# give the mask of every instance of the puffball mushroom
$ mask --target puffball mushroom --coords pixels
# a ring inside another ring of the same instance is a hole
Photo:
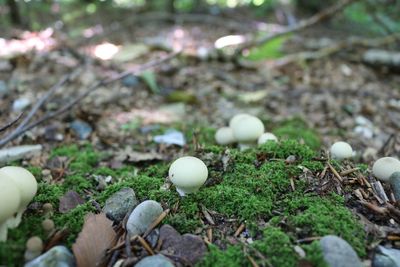
[[[216,142],[220,145],[226,145],[234,143],[236,141],[233,135],[233,132],[231,128],[229,127],[223,127],[219,129],[218,129],[215,135],[215,138]]]
[[[278,141],[277,137],[273,134],[268,132],[264,133],[258,138],[258,145],[264,144],[265,143],[269,141],[276,141],[274,142]]]
[[[229,127],[232,128],[236,122],[237,122],[241,119],[245,117],[252,117],[252,115],[244,113],[239,113],[241,114],[238,114],[232,117],[229,122]]]
[[[248,115],[240,115],[234,122],[232,126],[233,134],[235,138],[239,143],[241,150],[248,148],[251,144],[256,142],[259,137],[264,133],[264,126],[261,120],[256,117]]]
[[[202,160],[195,157],[189,156],[184,156],[174,161],[171,165],[169,169],[169,178],[176,187],[177,192],[182,196],[186,194],[192,193],[197,191],[205,182],[208,176],[208,171],[207,167]]]
[[[346,142],[341,141],[333,144],[330,149],[331,156],[333,159],[342,160],[347,158],[351,158],[353,154],[353,150],[351,146]]]
[[[14,228],[18,226],[21,221],[22,215],[29,203],[35,195],[37,191],[37,182],[34,176],[27,170],[21,167],[11,166],[7,166],[0,169],[0,180],[4,179],[9,181],[13,183],[17,188],[19,192],[20,201],[18,210],[16,215],[14,218],[10,218],[7,223],[9,228]]]
[[[379,159],[373,164],[373,166],[372,171],[375,177],[381,180],[386,182],[389,181],[390,176],[395,172],[399,172],[400,170],[400,162],[398,159],[391,157],[384,157]]]
[[[20,204],[20,193],[18,189],[15,184],[11,181],[7,179],[0,179],[0,241],[6,241],[7,239],[8,226],[7,223],[8,219],[12,217],[16,213],[19,208]]]

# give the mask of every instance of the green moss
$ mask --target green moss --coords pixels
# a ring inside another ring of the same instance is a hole
[[[288,267],[295,266],[298,259],[297,255],[293,248],[292,242],[288,235],[283,232],[280,228],[274,227],[267,227],[264,231],[262,239],[258,241],[254,242],[253,246],[264,255],[266,256],[268,260],[273,266]]]
[[[320,138],[315,131],[308,128],[304,121],[298,118],[294,118],[296,119],[289,120],[283,123],[278,127],[273,130],[274,134],[276,134],[279,138],[295,140],[302,142],[308,146],[312,149],[317,149],[321,146],[321,142]]]
[[[44,182],[42,182],[38,184],[38,191],[36,195],[33,200],[35,202],[45,203],[50,202],[53,206],[57,207],[59,202],[59,198],[65,193],[65,190],[61,185],[51,184],[50,185]]]
[[[64,156],[68,157],[71,161],[69,168],[72,171],[83,173],[89,173],[98,162],[100,158],[100,153],[94,151],[91,145],[86,145],[82,147],[78,147],[77,145],[72,145],[70,146],[66,146],[58,148],[53,150],[51,155],[52,157],[59,156]]]
[[[243,252],[241,246],[229,246],[225,251],[221,250],[214,245],[210,245],[209,248],[210,252],[207,255],[197,266],[202,267],[212,267],[216,266],[223,267],[249,266],[251,266],[249,261],[244,257]]]
[[[308,245],[303,245],[302,247],[306,253],[306,260],[310,262],[313,266],[318,267],[329,267],[327,263],[325,261],[323,257],[323,254],[322,249],[319,243],[319,241],[315,241]]]
[[[280,142],[268,142],[260,146],[258,150],[267,154],[270,158],[274,158],[285,159],[290,156],[295,156],[297,160],[302,160],[300,161],[309,160],[316,156],[315,152],[307,146],[301,144],[294,140],[284,140]]]

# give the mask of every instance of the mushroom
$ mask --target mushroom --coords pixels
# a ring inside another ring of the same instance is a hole
[[[244,113],[239,113],[241,114],[238,114],[232,117],[229,122],[229,127],[232,128],[234,124],[240,120],[241,119],[245,117],[253,117],[252,115]]]
[[[176,187],[176,189],[180,196],[185,196],[185,194],[196,192],[205,182],[208,176],[208,171],[207,167],[202,160],[195,157],[190,156],[186,156],[178,159],[174,161],[171,165],[169,169],[169,178]]]
[[[53,220],[49,219],[44,219],[46,220],[42,221],[42,227],[45,232],[48,233],[52,232],[55,228],[55,225]]]
[[[346,142],[341,141],[335,143],[331,146],[330,151],[332,159],[342,160],[347,158],[351,158],[353,154],[353,150],[351,146]]]
[[[264,132],[264,126],[261,120],[256,117],[248,115],[242,115],[236,119],[232,124],[232,128],[235,139],[239,142],[239,146],[241,150],[249,148],[254,142],[255,144],[257,140]]]
[[[7,239],[8,226],[7,223],[8,219],[12,217],[17,211],[20,205],[20,200],[19,191],[13,182],[3,177],[0,181],[0,241],[6,241]]]
[[[231,128],[229,127],[223,127],[219,129],[218,129],[215,135],[215,139],[218,145],[226,145],[234,143],[236,141],[233,135],[233,132]]]
[[[26,250],[24,256],[24,257],[26,261],[30,261],[39,256],[41,253],[43,249],[43,242],[41,238],[37,236],[35,236],[30,238],[29,238],[27,242],[26,243]]]
[[[273,141],[277,142],[278,140],[276,136],[272,133],[268,132],[264,133],[258,138],[258,145],[264,144],[265,143],[269,141]]]
[[[37,191],[37,182],[34,176],[27,170],[21,167],[11,166],[7,166],[0,169],[0,179],[6,179],[13,182],[19,191],[20,201],[18,210],[16,215],[14,218],[10,218],[7,223],[9,228],[14,228],[18,226],[21,221],[22,215],[29,203],[35,195]]]
[[[386,182],[389,181],[390,176],[395,172],[399,172],[400,170],[400,162],[398,159],[391,157],[384,157],[379,159],[373,164],[372,171],[375,177],[381,180]]]

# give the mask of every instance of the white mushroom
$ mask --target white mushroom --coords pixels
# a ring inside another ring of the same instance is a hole
[[[219,129],[218,129],[216,133],[215,134],[215,139],[218,145],[226,145],[234,143],[236,141],[233,135],[233,132],[231,128],[229,127],[223,127]]]
[[[233,122],[232,128],[235,139],[239,142],[239,146],[241,150],[246,149],[256,143],[258,139],[264,132],[264,126],[261,120],[256,117],[248,115],[242,115]]]
[[[384,157],[379,159],[373,164],[373,166],[372,171],[374,176],[380,180],[384,181],[388,181],[391,175],[395,172],[399,172],[400,170],[400,162],[398,159],[391,157]]]
[[[8,179],[4,178],[0,180],[0,241],[7,241],[7,235],[8,229],[7,220],[13,216],[17,211],[20,205],[20,197],[18,189],[13,182]]]
[[[208,171],[207,167],[204,162],[199,159],[195,157],[190,156],[186,156],[178,159],[174,161],[171,165],[169,169],[169,178],[176,187],[177,192],[182,196],[186,194],[192,193],[197,191],[205,182],[208,176]]]
[[[35,236],[30,238],[29,238],[27,242],[26,243],[26,250],[24,256],[24,257],[26,261],[30,261],[39,256],[41,253],[43,249],[43,242],[41,238],[37,236]]]
[[[242,118],[247,117],[253,117],[252,115],[244,113],[239,113],[241,114],[238,114],[232,117],[229,122],[229,127],[232,128],[234,124]]]
[[[278,140],[276,136],[272,133],[268,132],[264,133],[258,138],[258,145],[264,144],[265,143],[269,141],[273,141],[277,142]]]
[[[20,204],[16,215],[14,218],[10,218],[7,223],[9,228],[14,228],[18,226],[21,221],[22,215],[29,203],[35,195],[37,191],[37,182],[34,176],[27,170],[21,167],[12,166],[8,166],[0,169],[0,180],[5,179],[13,182],[19,191],[20,200]]]
[[[347,158],[351,158],[353,155],[353,150],[351,146],[346,142],[341,141],[335,143],[331,146],[330,151],[332,159],[342,160]]]

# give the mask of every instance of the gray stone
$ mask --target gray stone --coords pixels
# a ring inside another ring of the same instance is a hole
[[[154,248],[157,245],[160,233],[159,229],[155,228],[157,229],[153,229],[150,233],[146,238],[146,240],[150,245],[150,246]]]
[[[32,261],[29,262],[25,264],[25,267],[71,267],[75,266],[75,260],[73,255],[72,254],[66,247],[62,246],[55,246],[45,253]]]
[[[22,146],[18,146],[6,148],[0,150],[0,163],[5,163],[25,158],[29,158],[40,154],[42,150],[42,145],[24,145]]]
[[[91,126],[87,123],[81,120],[76,120],[72,122],[70,126],[71,128],[78,137],[80,140],[84,140],[88,138],[92,132],[93,130]]]
[[[320,241],[320,243],[323,253],[324,258],[330,267],[361,267],[363,266],[358,256],[354,250],[346,241],[341,238],[337,236],[332,235],[328,235],[323,237]]]
[[[19,112],[25,110],[31,103],[30,99],[26,98],[18,98],[20,99],[16,99],[13,103],[12,108],[14,112]]]
[[[133,211],[129,217],[127,223],[126,227],[130,236],[139,235],[143,234],[158,217],[162,214],[163,210],[162,206],[157,202],[152,200],[148,200],[139,204]]]
[[[390,177],[389,179],[392,190],[394,194],[394,196],[396,200],[400,200],[400,172],[394,172]]]
[[[135,76],[131,74],[129,75],[128,75],[122,79],[122,84],[127,87],[132,87],[130,88],[134,87],[139,84],[139,79]]]
[[[375,267],[400,267],[400,250],[388,248],[386,248],[382,246],[379,246],[376,248],[376,252],[374,257],[372,266]]]
[[[133,189],[129,188],[122,188],[121,190],[115,193],[106,201],[103,211],[109,219],[114,220],[112,221],[118,222],[122,221],[127,213],[133,209],[138,203]]]
[[[174,264],[164,256],[160,254],[157,254],[157,255],[145,257],[134,266],[136,267],[174,267]]]

